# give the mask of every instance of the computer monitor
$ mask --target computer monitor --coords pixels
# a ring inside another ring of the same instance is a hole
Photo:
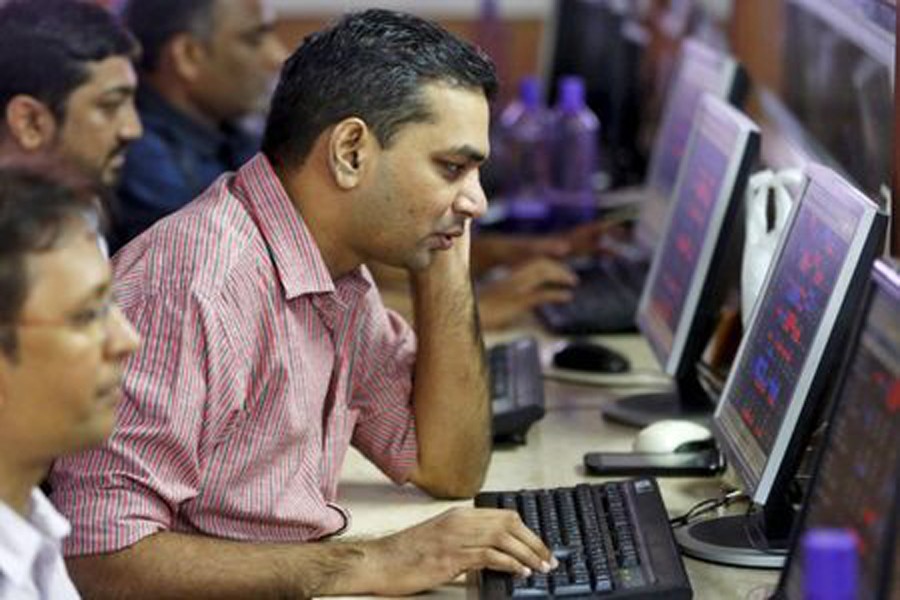
[[[898,508],[900,504],[900,395],[900,272],[878,260],[872,273],[872,282],[862,325],[830,417],[825,442],[818,459],[808,497],[794,531],[790,552],[776,592],[776,598],[798,599],[803,597],[803,558],[802,537],[809,529],[822,527],[848,529],[856,540],[858,583],[855,598],[889,599],[890,574],[896,571],[892,557],[897,556]]]
[[[819,165],[808,165],[805,191],[794,206],[753,311],[715,412],[712,425],[716,441],[755,508],[752,514],[707,520],[678,530],[677,537],[685,553],[709,561],[733,565],[778,568],[782,563],[793,514],[788,501],[788,491],[812,429],[818,418],[829,376],[837,369],[853,316],[859,309],[865,282],[885,230],[885,216],[876,205],[835,172]]]
[[[717,96],[740,108],[746,95],[747,87],[747,78],[744,71],[734,58],[711,47],[696,39],[688,38],[682,42],[678,64],[671,80],[659,126],[650,155],[646,184],[663,198],[668,199],[675,185],[680,163],[685,151],[697,106],[704,92]]]
[[[894,117],[895,34],[864,16],[857,4],[874,4],[878,3],[824,2],[817,0],[786,0],[783,4],[785,34],[781,45],[783,78],[778,88],[787,107],[827,154],[847,172],[849,179],[870,197],[882,193],[882,189],[890,189],[895,168],[891,123]],[[892,22],[895,6],[890,6]]]
[[[674,189],[679,168],[685,152],[698,104],[705,92],[726,100],[734,106],[740,108],[746,95],[748,84],[746,73],[734,58],[695,39],[689,38],[682,42],[678,63],[670,82],[662,115],[651,150],[645,186],[649,193],[645,197],[635,229],[634,236],[643,247],[654,249],[661,237],[670,198]]]
[[[698,384],[695,365],[714,325],[722,294],[727,288],[727,265],[733,264],[740,236],[738,212],[749,171],[756,157],[759,144],[758,129],[746,116],[716,97],[706,94],[701,101],[673,194],[665,233],[656,250],[637,311],[638,325],[665,371],[675,379],[678,392],[634,396],[617,401],[603,409],[604,417],[630,425],[642,426],[664,418],[711,413],[712,407]]]

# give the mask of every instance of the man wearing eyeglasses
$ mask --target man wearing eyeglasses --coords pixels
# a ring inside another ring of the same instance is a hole
[[[79,596],[67,575],[60,551],[61,540],[69,531],[68,522],[55,510],[37,486],[56,457],[88,449],[104,441],[113,427],[124,359],[137,348],[138,336],[111,299],[111,269],[98,247],[94,195],[87,187],[72,186],[33,167],[0,165],[0,599],[75,598]]]

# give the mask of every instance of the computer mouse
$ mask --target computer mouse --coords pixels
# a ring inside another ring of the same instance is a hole
[[[671,453],[675,452],[700,450],[714,445],[713,436],[709,429],[692,421],[671,419],[658,421],[640,430],[633,443],[633,451],[640,452]]]
[[[620,373],[627,372],[630,368],[630,363],[628,359],[618,352],[600,344],[584,341],[571,341],[553,355],[553,363],[556,367],[581,371],[597,373]]]

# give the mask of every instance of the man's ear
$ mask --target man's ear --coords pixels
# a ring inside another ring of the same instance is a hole
[[[30,152],[46,149],[51,145],[56,137],[58,128],[57,121],[53,114],[47,105],[30,95],[20,94],[10,99],[6,106],[5,115],[5,123],[10,135],[21,149]]]
[[[203,55],[206,51],[204,44],[188,33],[181,33],[174,36],[166,45],[162,60],[168,60],[179,77],[184,80],[192,82],[198,78],[202,70]]]
[[[370,145],[373,140],[372,133],[363,120],[356,117],[351,117],[340,122],[332,129],[328,145],[328,164],[335,182],[341,189],[350,190],[358,185],[371,154]]]

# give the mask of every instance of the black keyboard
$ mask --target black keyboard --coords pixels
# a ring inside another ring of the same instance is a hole
[[[580,283],[575,289],[573,298],[570,302],[541,305],[538,309],[538,315],[552,332],[564,335],[578,335],[626,332],[634,331],[636,326],[635,317],[642,287],[648,271],[648,265],[644,262],[635,262],[611,259],[601,261],[592,268],[579,271]]]
[[[690,599],[692,590],[671,530],[664,504],[655,479],[645,477],[629,480],[546,490],[524,490],[516,492],[488,492],[477,495],[475,506],[517,510],[527,526],[541,537],[560,562],[560,566],[548,574],[535,573],[526,579],[507,574],[485,569],[480,575],[480,597],[484,599],[565,597],[644,598]]]
[[[488,351],[493,419],[493,431],[495,442],[507,442],[524,443],[525,435],[532,424],[544,416],[544,392],[541,365],[537,342],[532,338],[521,338],[516,340],[492,347]]]

